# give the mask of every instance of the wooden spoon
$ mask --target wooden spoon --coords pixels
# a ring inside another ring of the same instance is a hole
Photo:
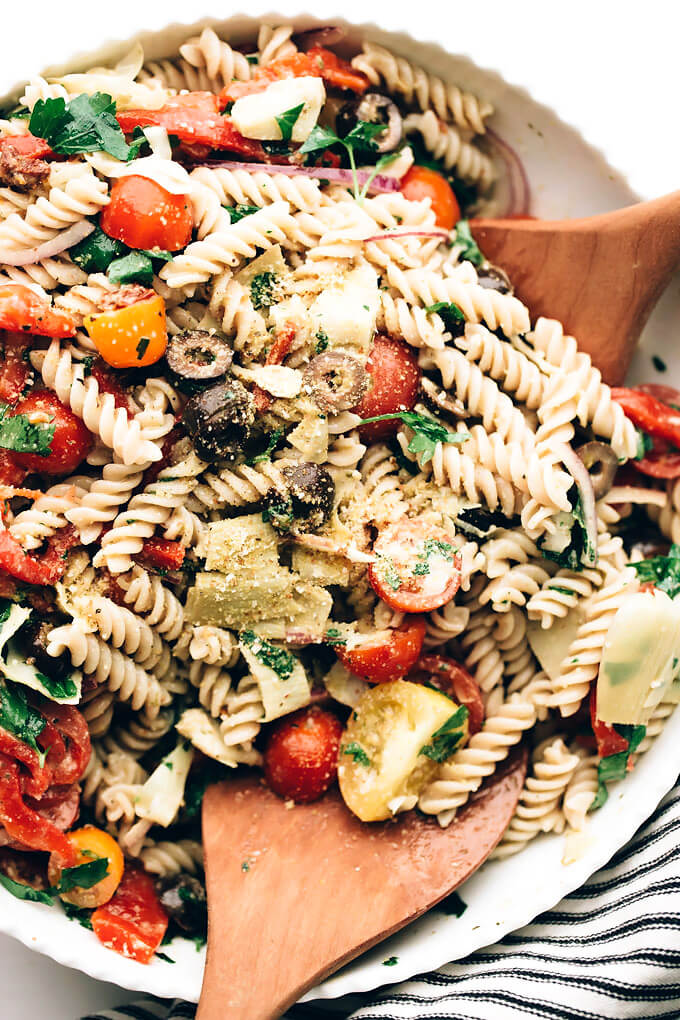
[[[411,813],[389,822],[364,824],[350,813],[335,790],[313,804],[290,806],[267,789],[257,775],[210,786],[203,801],[203,824],[209,916],[207,962],[197,1020],[274,1020],[318,981],[425,912],[463,882],[483,862],[500,839],[515,810],[526,772],[527,753],[519,748],[478,791],[446,830]]]
[[[544,316],[560,320],[568,333],[575,335],[580,348],[588,352],[610,386],[622,383],[644,324],[680,262],[680,191],[667,196],[589,218],[555,221],[529,220],[473,220],[470,229],[485,257],[508,272],[518,297],[528,306],[533,319]]]

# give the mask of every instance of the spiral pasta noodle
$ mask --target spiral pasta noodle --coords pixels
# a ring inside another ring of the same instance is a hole
[[[438,118],[434,111],[430,110],[420,114],[414,113],[405,117],[404,126],[406,134],[419,133],[427,150],[448,169],[454,168],[459,176],[468,183],[477,183],[483,192],[487,191],[495,178],[495,172],[491,160],[474,145],[465,141],[455,127]]]

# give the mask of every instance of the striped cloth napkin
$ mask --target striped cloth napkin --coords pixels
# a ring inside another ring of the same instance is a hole
[[[296,1006],[286,1016],[286,1020],[509,1020],[526,1017],[554,1020],[656,1020],[680,1017],[680,785],[670,792],[628,845],[585,884],[531,924],[466,959],[370,995]],[[89,1016],[83,1020],[193,1020],[196,1006],[180,1002],[146,1001]]]

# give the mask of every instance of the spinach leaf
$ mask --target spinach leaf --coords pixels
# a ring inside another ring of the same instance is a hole
[[[73,261],[88,274],[106,272],[113,260],[121,257],[128,249],[122,242],[110,237],[102,231],[100,227],[96,226],[95,230],[85,239],[69,250],[69,254]]]
[[[137,251],[131,251],[128,255],[114,260],[109,265],[107,274],[112,283],[122,284],[138,283],[149,288],[153,280],[153,265],[151,259],[145,252]]]

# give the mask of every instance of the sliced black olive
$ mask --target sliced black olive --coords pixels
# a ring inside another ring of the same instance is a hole
[[[479,285],[487,289],[493,290],[503,294],[513,294],[513,288],[509,278],[503,270],[490,264],[486,264],[479,268],[477,272]]]
[[[591,441],[578,448],[576,452],[588,470],[592,484],[595,500],[599,499],[608,493],[613,484],[618,467],[618,461],[615,453],[608,444],[597,441]]]
[[[238,380],[231,378],[225,382],[214,386],[192,397],[187,403],[183,412],[183,422],[199,456],[205,460],[234,459],[250,436],[255,418],[255,404],[252,396]]]
[[[499,511],[492,511],[479,507],[469,507],[460,509],[456,517],[456,524],[461,530],[477,537],[486,536],[499,528],[507,529],[516,526],[517,518],[508,518]]]
[[[19,631],[18,638],[27,662],[35,666],[38,670],[54,680],[63,680],[72,672],[71,657],[65,652],[56,658],[47,653],[47,646],[49,642],[49,634],[54,627],[59,625],[59,621],[53,617],[49,620],[29,620]]]
[[[176,386],[184,392],[192,394],[200,391],[224,378],[231,364],[233,357],[233,351],[225,337],[205,330],[197,329],[183,331],[169,340],[165,356],[169,375]]]
[[[367,372],[357,359],[344,353],[336,351],[329,351],[315,357],[303,371],[303,386],[311,395],[317,407],[324,412],[338,412],[355,407],[368,388],[370,379]]]
[[[181,873],[174,876],[168,876],[157,883],[160,901],[168,916],[183,930],[196,935],[204,934],[207,929],[207,901],[205,889],[201,881],[192,875]]]
[[[458,399],[450,395],[441,387],[426,377],[422,377],[420,387],[424,401],[431,410],[454,423],[460,418],[466,415],[466,408]]]
[[[278,530],[284,533],[306,532],[317,530],[328,520],[333,508],[335,496],[335,485],[332,477],[326,469],[314,463],[303,462],[283,469],[282,474],[285,484],[285,492],[282,493],[276,489],[269,490],[264,499],[265,508],[264,517]]]
[[[336,131],[340,137],[345,137],[360,121],[385,125],[385,129],[372,140],[380,154],[393,151],[401,143],[403,132],[403,123],[399,109],[389,97],[378,93],[367,93],[358,101],[346,103],[339,111],[336,118]]]

